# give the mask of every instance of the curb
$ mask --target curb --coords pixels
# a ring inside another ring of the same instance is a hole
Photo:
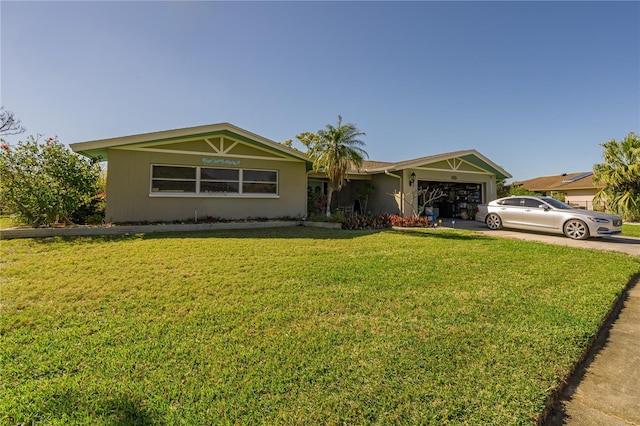
[[[0,240],[4,240],[24,238],[35,238],[79,236],[118,235],[145,233],[157,233],[203,231],[245,229],[279,228],[300,226],[333,229],[341,229],[341,223],[297,221],[266,221],[264,222],[232,222],[197,224],[138,225],[92,226],[78,226],[59,228],[52,227],[46,228],[12,228],[0,230]]]

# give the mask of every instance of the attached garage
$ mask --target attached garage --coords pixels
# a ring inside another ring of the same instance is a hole
[[[372,178],[373,185],[380,188],[372,198],[372,208],[382,212],[392,213],[408,216],[421,214],[427,207],[435,216],[447,218],[471,218],[475,211],[475,205],[497,198],[496,181],[512,177],[509,173],[475,150],[467,150],[440,154],[396,163],[365,162],[363,168]],[[368,168],[369,164],[375,167]]]

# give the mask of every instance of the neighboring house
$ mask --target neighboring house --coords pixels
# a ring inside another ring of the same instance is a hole
[[[73,150],[88,157],[108,161],[106,220],[114,223],[186,220],[207,217],[230,219],[299,217],[306,216],[312,194],[326,194],[328,182],[326,175],[312,172],[312,161],[303,153],[227,123],[209,125],[70,144]],[[466,150],[418,158],[397,163],[365,161],[360,169],[349,172],[347,185],[334,196],[334,209],[360,213],[413,215],[422,212],[428,203],[432,214],[442,217],[466,217],[473,214],[475,204],[496,199],[496,179],[511,178],[510,174],[475,150]],[[366,199],[362,199],[362,189],[366,186],[374,188]]]
[[[568,174],[566,173],[560,175],[546,176],[512,183],[512,186],[524,188],[530,191],[550,196],[554,193],[560,193],[564,194],[564,201],[572,206],[591,210],[594,208],[593,198],[601,188],[593,182],[593,172],[580,172]]]

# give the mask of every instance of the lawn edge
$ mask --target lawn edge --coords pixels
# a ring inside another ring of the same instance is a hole
[[[568,373],[560,386],[549,396],[546,407],[542,413],[536,424],[549,426],[559,424],[564,424],[560,421],[564,418],[565,411],[562,402],[570,400],[575,393],[580,382],[583,380],[588,368],[593,362],[595,358],[602,350],[605,346],[613,325],[619,316],[632,288],[640,284],[640,272],[631,276],[625,287],[612,306],[598,330],[587,346],[580,359]]]

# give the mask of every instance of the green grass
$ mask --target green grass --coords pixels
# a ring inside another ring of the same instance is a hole
[[[622,235],[630,237],[633,237],[640,238],[640,225],[623,224],[622,231]]]
[[[640,264],[637,257],[506,239],[496,239],[461,230],[358,232],[297,227],[291,228],[109,237],[2,241],[2,266],[0,372],[0,423],[5,424],[434,424],[530,424],[542,415],[549,397],[579,359],[610,308]]]
[[[5,229],[13,227],[20,225],[19,221],[16,220],[13,216],[5,215],[0,215],[0,229]]]

